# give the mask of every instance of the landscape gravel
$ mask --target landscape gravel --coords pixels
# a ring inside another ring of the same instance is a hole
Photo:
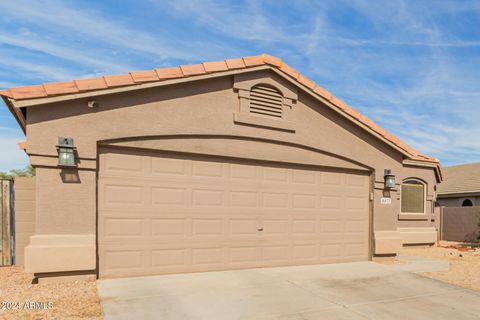
[[[103,319],[102,311],[95,281],[89,280],[49,283],[32,284],[33,275],[23,272],[21,267],[0,267],[0,319],[93,319]]]
[[[425,248],[407,247],[402,250],[402,255],[413,256],[419,256],[436,260],[444,260],[448,261],[450,266],[448,271],[420,273],[421,275],[463,287],[475,290],[480,291],[480,248],[462,248],[464,245],[455,243],[442,241],[439,246],[434,246]]]

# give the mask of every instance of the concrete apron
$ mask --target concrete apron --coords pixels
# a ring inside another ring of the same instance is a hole
[[[257,269],[132,278],[99,280],[98,287],[105,319],[188,319],[222,320],[239,319],[257,320],[279,319],[478,319],[480,314],[480,293],[416,275],[398,268],[398,265],[382,265],[372,262],[358,262],[337,264]]]

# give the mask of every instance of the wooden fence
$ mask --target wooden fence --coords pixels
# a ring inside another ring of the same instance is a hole
[[[0,266],[10,265],[14,264],[14,232],[15,228],[14,221],[14,202],[13,181],[9,180],[0,180],[0,237],[1,241],[0,252]]]

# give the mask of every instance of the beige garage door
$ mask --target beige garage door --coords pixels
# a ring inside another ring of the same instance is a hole
[[[247,268],[367,260],[369,239],[368,198],[368,176],[279,165],[160,154],[114,151],[105,150],[100,154],[98,232],[99,270],[101,277],[129,276]]]

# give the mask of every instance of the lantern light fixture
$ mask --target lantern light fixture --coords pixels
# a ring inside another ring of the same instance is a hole
[[[395,180],[395,176],[390,169],[385,169],[384,172],[385,188],[390,189],[395,188],[396,183]]]
[[[58,140],[57,150],[59,159],[58,164],[59,166],[68,167],[76,167],[75,152],[76,148],[74,144],[73,138],[59,137]]]

